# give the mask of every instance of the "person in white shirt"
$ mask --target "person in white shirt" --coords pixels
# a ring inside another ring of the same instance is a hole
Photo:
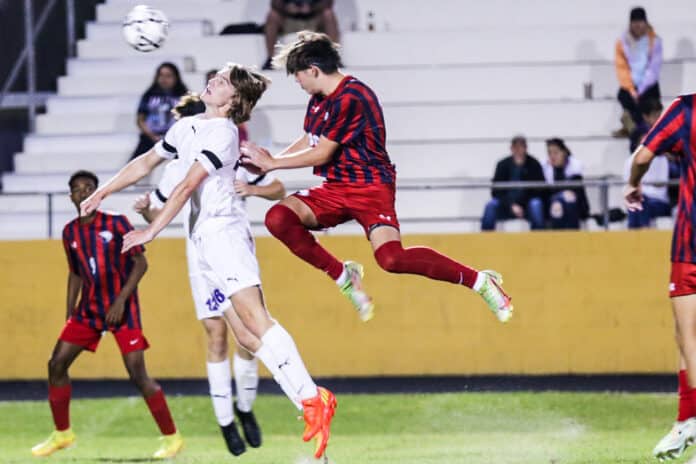
[[[232,330],[239,345],[261,360],[290,399],[303,413],[306,426],[302,439],[308,441],[316,437],[315,457],[323,456],[330,434],[330,426],[337,404],[335,397],[329,390],[317,386],[309,374],[289,333],[271,317],[264,303],[257,262],[244,208],[236,201],[234,183],[240,155],[236,125],[248,120],[254,106],[266,89],[269,82],[264,76],[239,65],[228,64],[210,81],[201,96],[206,108],[205,113],[180,119],[152,149],[130,162],[114,177],[81,204],[82,214],[95,210],[106,196],[137,182],[165,160],[177,157],[190,167],[184,178],[174,189],[160,213],[146,229],[133,231],[124,237],[123,251],[152,240],[189,201],[188,233],[198,255],[198,265],[214,289],[211,306],[217,305]]]

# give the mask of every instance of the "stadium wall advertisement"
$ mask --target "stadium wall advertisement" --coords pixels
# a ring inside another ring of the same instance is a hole
[[[320,236],[320,240],[339,258],[358,260],[366,265],[365,284],[378,305],[375,320],[362,324],[333,282],[319,271],[300,261],[274,239],[263,237],[256,241],[269,310],[292,333],[313,376],[443,375],[593,373],[659,373],[675,371],[677,359],[668,293],[670,232],[658,231],[626,232],[549,232],[518,234],[418,235],[405,236],[405,245],[426,244],[480,269],[492,268],[501,271],[516,307],[512,322],[502,326],[477,295],[467,289],[414,276],[388,274],[377,267],[364,237]],[[0,375],[2,379],[41,379],[46,377],[46,363],[64,321],[67,268],[61,241],[0,242],[0,277],[2,284]],[[194,314],[187,276],[184,239],[157,239],[147,247],[149,269],[140,287],[144,331],[151,344],[146,357],[150,374],[159,378],[205,378],[205,336]],[[97,354],[84,353],[71,368],[73,378],[123,378],[127,376],[112,336],[105,334]]]

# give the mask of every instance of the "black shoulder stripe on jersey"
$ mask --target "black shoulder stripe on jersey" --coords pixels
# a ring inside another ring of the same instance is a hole
[[[220,160],[215,154],[210,151],[206,150],[202,150],[202,154],[204,154],[213,165],[216,169],[220,169],[223,166],[221,161]]]
[[[256,185],[262,181],[266,176],[266,174],[263,174],[259,176],[251,182],[250,181],[250,185]]]
[[[165,203],[168,199],[160,190],[158,187],[155,191],[155,194],[159,200],[163,203]]]
[[[163,143],[163,148],[167,151],[171,153],[175,154],[177,153],[177,149],[173,146],[166,142],[167,141],[163,139],[162,141]]]

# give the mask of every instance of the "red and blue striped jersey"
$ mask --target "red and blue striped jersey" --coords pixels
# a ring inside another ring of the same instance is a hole
[[[82,280],[81,298],[77,306],[72,312],[73,318],[98,330],[106,330],[105,316],[108,310],[119,294],[133,267],[132,255],[144,253],[144,248],[140,246],[134,247],[125,254],[121,254],[123,236],[134,228],[125,216],[110,214],[98,210],[93,220],[86,224],[80,224],[79,217],[67,223],[63,230],[63,242],[70,271],[80,276]],[[122,327],[142,329],[137,288],[126,300]]]
[[[657,155],[669,153],[680,158],[681,170],[678,209],[672,241],[671,262],[696,263],[696,209],[694,192],[696,188],[696,128],[693,116],[695,103],[694,94],[677,97],[644,138],[643,145]]]
[[[334,91],[329,96],[315,95],[309,101],[304,123],[304,130],[308,135],[311,146],[316,146],[321,135],[341,145],[331,160],[325,164],[314,168],[314,174],[325,178],[330,181],[365,184],[379,183],[386,184],[395,184],[396,172],[386,150],[386,132],[382,108],[374,92],[366,85],[352,76],[345,76]]]

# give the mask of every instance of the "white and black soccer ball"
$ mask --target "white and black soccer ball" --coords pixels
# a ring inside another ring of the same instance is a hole
[[[140,52],[149,52],[159,48],[162,46],[167,37],[169,27],[169,23],[163,12],[145,5],[137,5],[128,13],[123,23],[122,29],[123,35],[127,43]]]

